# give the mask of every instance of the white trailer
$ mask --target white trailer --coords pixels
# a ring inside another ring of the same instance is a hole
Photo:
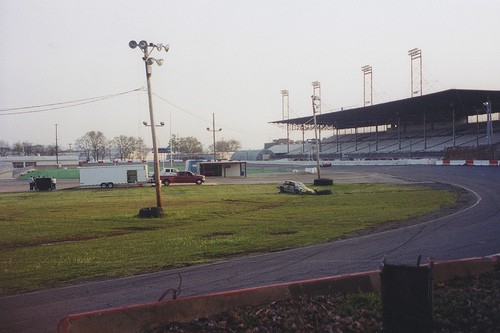
[[[128,165],[101,166],[89,167],[83,167],[79,169],[80,181],[80,186],[99,186],[102,188],[111,188],[119,184],[125,184],[146,183],[148,179],[148,169],[146,164],[132,164]]]

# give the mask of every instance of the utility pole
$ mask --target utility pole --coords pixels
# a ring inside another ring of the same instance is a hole
[[[55,147],[56,161],[56,165],[59,166],[58,151],[58,124],[55,124]]]
[[[169,49],[169,45],[148,43],[144,40],[142,40],[138,43],[133,40],[129,42],[129,47],[134,49],[138,46],[143,53],[142,61],[144,61],[146,73],[149,108],[152,137],[154,161],[154,165],[156,196],[157,207],[161,215],[163,211],[161,199],[161,192],[160,169],[159,165],[157,141],[152,100],[152,95],[150,79],[152,72],[152,65],[156,62],[157,65],[162,65],[164,59],[157,59],[150,57],[155,48],[160,52],[163,48],[167,53]]]
[[[222,128],[216,129],[215,126],[215,115],[213,112],[213,125],[212,129],[208,127],[207,130],[207,131],[211,131],[213,135],[213,157],[214,163],[217,159],[216,152],[216,137],[215,133],[222,130]]]

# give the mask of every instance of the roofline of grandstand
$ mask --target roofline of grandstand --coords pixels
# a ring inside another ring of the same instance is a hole
[[[429,123],[458,121],[469,116],[486,113],[483,103],[490,101],[492,106],[492,113],[500,112],[500,91],[484,90],[451,89],[435,93],[369,106],[321,114],[316,116],[317,126],[328,126],[338,129],[356,128],[363,127],[407,123]],[[310,116],[270,122],[276,124],[288,124],[298,126],[312,126],[312,115]]]

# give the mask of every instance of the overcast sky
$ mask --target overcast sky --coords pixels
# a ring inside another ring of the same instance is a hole
[[[141,136],[149,146],[151,142],[150,130],[141,124],[149,119],[145,72],[139,49],[129,49],[129,40],[171,44],[169,53],[155,51],[152,56],[165,59],[163,66],[153,66],[152,84],[155,119],[167,125],[157,131],[161,147],[166,146],[170,134],[197,137],[207,150],[212,141],[212,113],[216,116],[217,140],[237,139],[244,149],[259,149],[273,139],[287,137],[284,129],[268,123],[282,118],[281,89],[289,89],[290,118],[312,115],[310,99],[313,81],[321,82],[322,113],[363,105],[363,78],[361,66],[373,66],[373,103],[380,103],[410,97],[410,61],[408,50],[418,48],[422,49],[424,94],[453,88],[500,90],[500,0],[353,1],[349,0],[152,0],[148,1],[126,0],[0,0],[0,139],[12,144],[18,141],[28,141],[37,144],[55,144],[55,128],[57,123],[58,143],[64,149],[90,130],[102,131],[109,140],[119,135]],[[85,100],[85,104],[62,108],[62,103]],[[104,96],[108,98],[90,103],[91,99]],[[300,139],[300,133],[293,133],[291,139]]]

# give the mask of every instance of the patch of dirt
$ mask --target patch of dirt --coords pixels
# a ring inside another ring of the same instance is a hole
[[[282,231],[280,232],[275,232],[269,233],[269,235],[276,236],[283,236],[295,234],[298,232],[296,231]]]
[[[383,321],[380,298],[379,294],[367,294],[349,295],[333,294],[275,302],[257,306],[238,307],[212,317],[204,317],[188,323],[178,322],[167,323],[144,333],[187,332],[223,332],[260,333],[283,332],[383,332]],[[477,277],[457,279],[434,285],[434,327],[433,332],[497,332],[500,325],[500,270]]]
[[[213,233],[207,234],[202,236],[201,238],[204,239],[212,239],[222,237],[230,236],[234,235],[234,233],[228,232],[215,232]]]

